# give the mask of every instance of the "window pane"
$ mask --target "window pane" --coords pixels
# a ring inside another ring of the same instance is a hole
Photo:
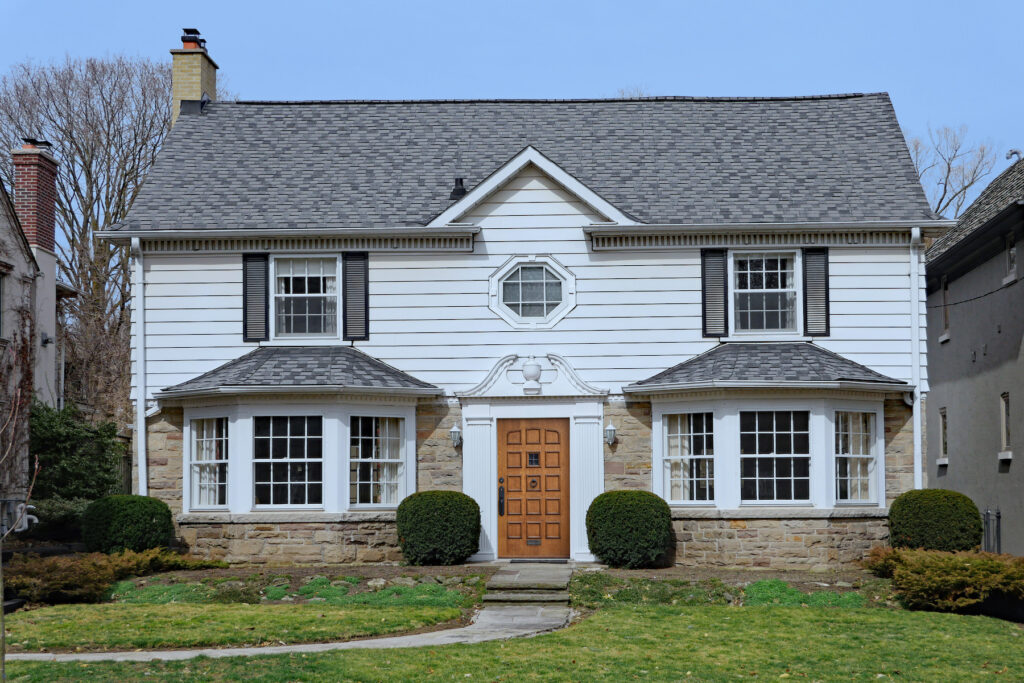
[[[401,498],[403,490],[401,478],[402,459],[402,419],[396,418],[360,417],[353,416],[350,421],[350,504],[370,504],[397,505]]]
[[[275,330],[278,335],[337,335],[337,293],[336,278],[337,264],[335,259],[309,258],[305,259],[276,259],[275,264],[276,273],[275,300]]]
[[[793,453],[801,454],[809,451],[800,449],[809,445],[809,411],[760,411],[740,413],[740,428],[741,457],[740,461],[741,499],[745,501],[801,501],[809,498],[809,457],[793,457]],[[748,457],[756,454],[761,457]]]
[[[713,421],[711,413],[665,415],[666,443],[664,497],[673,501],[712,501],[714,497],[714,463],[710,437]]]
[[[191,483],[192,507],[222,506],[227,504],[227,477],[228,441],[227,418],[205,418],[191,421],[192,441],[190,454],[192,465],[189,469]]]
[[[871,502],[874,498],[873,472],[874,468],[874,414],[866,412],[836,412],[834,420],[835,429],[836,477],[836,499],[840,501],[860,501]]]
[[[317,497],[313,497],[314,486],[319,487],[322,482],[322,416],[282,416],[254,418],[254,455],[257,460],[270,460],[266,462],[253,462],[254,490],[257,505],[302,505],[322,503],[322,490],[316,487]],[[261,435],[255,424],[257,421],[266,422]]]
[[[553,271],[544,266],[532,266],[524,265],[515,269],[502,281],[501,288],[502,303],[514,313],[525,318],[535,318],[542,319],[562,303],[562,281]]]

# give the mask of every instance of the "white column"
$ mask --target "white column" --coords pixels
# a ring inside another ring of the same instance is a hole
[[[588,544],[585,519],[587,510],[594,498],[604,491],[604,453],[602,415],[601,405],[595,407],[596,412],[591,412],[589,405],[586,413],[574,415],[572,423],[572,433],[570,439],[570,535],[571,557],[578,561],[595,561]]]
[[[492,560],[497,558],[496,477],[496,452],[493,422],[487,405],[465,405],[463,411],[463,444],[462,448],[463,468],[463,491],[479,503],[481,514],[481,535],[479,551],[470,560]]]

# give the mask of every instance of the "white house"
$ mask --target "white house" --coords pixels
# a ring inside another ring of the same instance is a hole
[[[926,381],[923,240],[949,227],[929,211],[887,94],[859,94],[796,98],[658,98],[593,100],[216,102],[214,65],[197,33],[186,33],[173,65],[181,114],[128,218],[104,237],[133,246],[133,384],[138,412],[138,490],[171,503],[183,538],[196,552],[237,562],[397,560],[393,509],[410,492],[433,488],[464,490],[481,504],[483,529],[478,559],[534,557],[590,559],[584,520],[588,505],[600,492],[618,488],[651,489],[670,503],[677,526],[677,563],[808,567],[853,562],[886,536],[887,501],[922,482],[922,435]]]

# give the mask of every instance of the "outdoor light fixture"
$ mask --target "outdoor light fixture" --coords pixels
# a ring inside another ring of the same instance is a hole
[[[609,422],[604,430],[605,442],[610,446],[614,444],[616,440],[616,429],[613,424]]]
[[[457,423],[450,429],[449,433],[450,437],[453,447],[458,448],[462,443],[462,432]]]

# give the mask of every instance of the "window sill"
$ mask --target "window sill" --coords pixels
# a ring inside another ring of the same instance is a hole
[[[998,452],[998,461],[1011,461],[1013,458],[1013,453],[1010,449],[1005,451]]]
[[[947,467],[949,464],[949,459],[947,458],[938,458],[936,461],[936,466],[939,467]]]
[[[314,523],[367,522],[390,522],[395,520],[395,510],[366,510],[343,512],[326,512],[314,510],[270,511],[261,511],[234,514],[226,511],[196,511],[178,515],[177,520],[179,524],[245,524]]]
[[[1006,286],[1013,283],[1017,280],[1017,273],[1013,272],[1005,276],[1001,282],[1002,286]]]
[[[260,346],[328,346],[341,345],[345,343],[340,337],[324,337],[320,336],[302,337],[295,337],[277,338],[265,341],[259,342]]]
[[[887,517],[888,512],[887,508],[874,506],[825,508],[795,507],[769,507],[734,509],[700,508],[673,505],[670,506],[673,519],[828,519],[875,518]]]
[[[744,332],[738,332],[734,331],[730,335],[718,338],[723,342],[748,342],[752,341],[765,342],[807,342],[814,341],[818,337],[812,337],[795,332],[791,333],[776,333],[756,331]]]
[[[949,342],[950,338],[949,331],[945,331],[942,335],[939,336],[938,341],[939,344],[943,344]]]

